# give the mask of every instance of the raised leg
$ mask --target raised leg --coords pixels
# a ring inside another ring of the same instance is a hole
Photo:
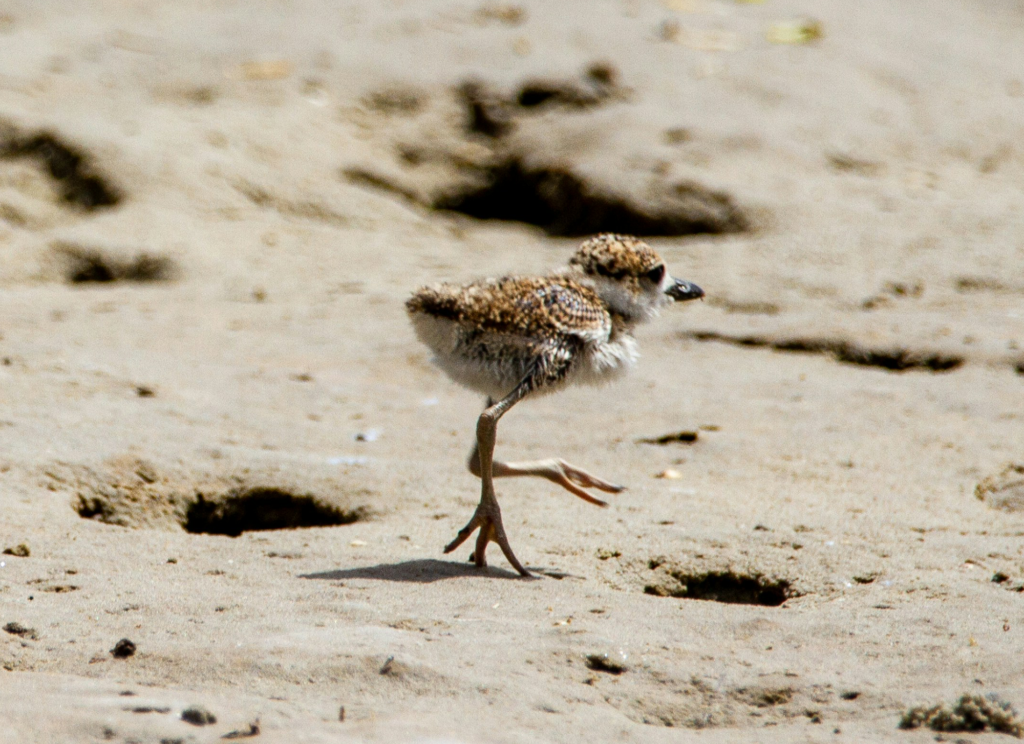
[[[486,549],[489,542],[496,542],[511,565],[524,577],[531,576],[514,555],[505,533],[498,504],[493,485],[493,452],[495,444],[497,423],[503,414],[532,390],[534,385],[528,377],[502,400],[489,406],[479,417],[477,427],[477,450],[481,481],[481,500],[471,520],[444,549],[444,553],[450,553],[464,542],[479,528],[479,533],[472,558],[478,567],[486,566]]]
[[[493,478],[533,476],[541,477],[561,486],[573,494],[589,503],[604,507],[608,503],[591,495],[583,488],[596,488],[607,493],[617,493],[624,490],[624,486],[613,484],[572,465],[559,458],[552,458],[542,460],[513,463],[492,461],[492,474]],[[475,444],[468,461],[468,468],[476,477],[481,477],[479,454],[479,446]]]

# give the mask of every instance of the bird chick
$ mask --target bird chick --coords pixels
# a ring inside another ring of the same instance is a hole
[[[623,489],[556,458],[522,463],[507,463],[493,460],[497,421],[517,402],[576,384],[604,384],[618,378],[634,365],[638,354],[632,328],[655,317],[664,305],[704,297],[700,286],[670,276],[661,257],[643,241],[630,236],[603,234],[584,241],[564,269],[542,277],[509,276],[461,285],[441,284],[420,288],[405,304],[418,338],[434,352],[434,361],[453,381],[487,396],[487,406],[478,419],[476,444],[470,457],[469,469],[482,480],[481,500],[472,518],[443,552],[450,553],[479,529],[472,560],[480,567],[486,566],[485,551],[489,542],[496,541],[510,564],[523,576],[531,575],[514,556],[504,530],[492,480],[497,477],[534,476],[546,478],[592,504],[607,505],[585,489],[615,493]]]

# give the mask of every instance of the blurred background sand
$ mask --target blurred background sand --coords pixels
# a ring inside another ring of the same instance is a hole
[[[232,732],[262,741],[708,741],[930,740],[934,733],[895,730],[905,709],[977,693],[1024,705],[1019,663],[1024,646],[1024,210],[1024,8],[1014,0],[885,3],[701,0],[549,2],[51,2],[0,4],[0,557],[0,741],[212,741]],[[471,515],[480,486],[464,467],[481,402],[436,372],[410,330],[402,302],[421,283],[550,270],[563,264],[583,235],[604,230],[646,234],[674,272],[705,287],[707,302],[670,310],[639,334],[643,358],[633,377],[608,389],[575,390],[519,406],[501,422],[499,457],[520,460],[556,455],[630,487],[600,511],[543,482],[498,481],[506,523],[518,556],[542,578],[518,581],[496,554],[486,573],[440,550]],[[218,718],[204,727],[180,719],[195,704]],[[137,648],[124,659],[109,653],[121,637]],[[640,442],[682,432],[684,441]]]

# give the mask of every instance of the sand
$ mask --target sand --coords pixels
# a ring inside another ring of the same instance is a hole
[[[980,694],[1024,706],[1024,349],[1024,14],[1011,0],[817,2],[697,0],[570,2],[47,2],[23,0],[0,8],[0,566],[0,742],[345,741],[931,741],[935,732],[897,729],[904,712]],[[402,302],[420,284],[558,268],[587,232],[645,232],[676,274],[703,286],[708,301],[671,308],[638,334],[643,357],[634,375],[610,388],[573,390],[517,406],[499,425],[497,456],[511,460],[558,456],[629,488],[600,510],[541,480],[497,482],[512,546],[537,579],[520,580],[493,547],[486,572],[441,549],[472,514],[480,486],[464,466],[482,400],[445,379],[413,336]],[[181,719],[195,705],[217,718],[204,726]],[[684,431],[688,441],[641,442]],[[111,654],[122,638],[136,650]]]

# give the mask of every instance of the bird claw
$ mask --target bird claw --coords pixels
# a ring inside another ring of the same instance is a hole
[[[497,543],[508,561],[522,577],[531,577],[530,573],[518,560],[514,554],[505,534],[499,509],[485,510],[481,504],[470,521],[444,549],[444,553],[448,554],[457,548],[463,543],[479,528],[474,552],[470,555],[470,560],[474,562],[476,566],[482,568],[487,566],[486,557],[486,546],[491,542]]]
[[[561,486],[583,500],[598,506],[608,506],[606,502],[591,495],[583,488],[596,488],[607,493],[620,493],[625,487],[608,482],[570,464],[561,459],[555,459],[550,463],[546,477],[553,482]]]

